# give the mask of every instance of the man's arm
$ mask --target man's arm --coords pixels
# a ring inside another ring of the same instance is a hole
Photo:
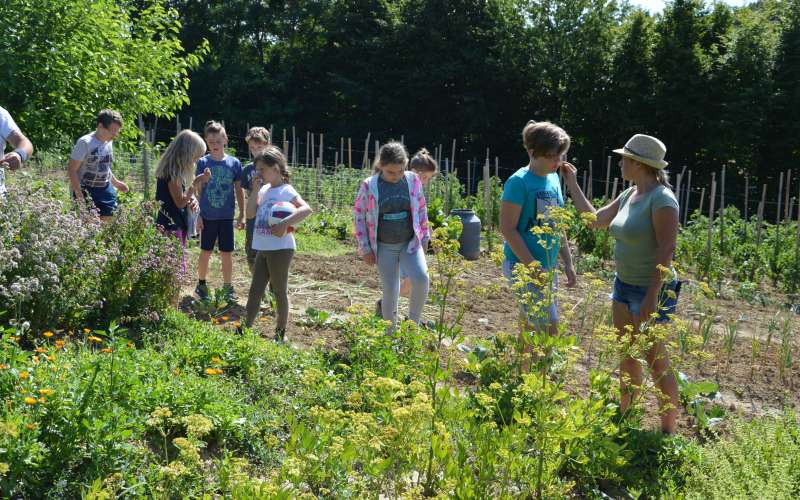
[[[15,170],[21,167],[33,154],[33,146],[30,140],[19,130],[14,130],[7,138],[8,143],[16,149],[6,154],[0,159],[0,163],[3,163],[7,165],[10,170]]]

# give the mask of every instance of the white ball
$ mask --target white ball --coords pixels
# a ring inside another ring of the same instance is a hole
[[[284,201],[279,201],[272,205],[269,212],[268,222],[270,226],[276,225],[286,218],[290,216],[296,212],[296,207],[292,203]]]

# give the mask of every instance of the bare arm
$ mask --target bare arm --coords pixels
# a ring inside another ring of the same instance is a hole
[[[71,188],[75,196],[77,201],[82,202],[84,200],[82,191],[80,185],[80,181],[78,177],[78,173],[82,162],[79,160],[70,160],[68,164],[68,172]]]
[[[234,186],[236,197],[237,204],[239,209],[238,221],[243,224],[245,213],[244,194],[244,190],[241,185],[241,181],[235,181]]]
[[[192,199],[194,192],[194,186],[191,184],[184,194],[181,182],[178,180],[171,180],[168,184],[170,195],[177,208],[183,208],[187,206]]]
[[[621,194],[613,201],[600,209],[595,209],[591,202],[587,199],[577,182],[577,170],[571,163],[563,163],[561,169],[562,173],[574,204],[579,213],[587,212],[594,213],[597,217],[595,221],[589,225],[590,228],[597,229],[607,228],[617,214],[619,209]]]
[[[572,259],[570,244],[565,230],[560,241],[559,254],[564,264],[564,271],[567,277],[567,283],[564,285],[568,288],[575,287],[577,279]]]
[[[19,149],[23,151],[26,158],[30,158],[33,153],[33,145],[21,131],[15,129],[7,138],[8,143],[15,149]],[[18,152],[12,151],[4,155],[0,152],[0,162],[5,164],[12,170],[22,167],[23,162],[22,158]]]
[[[500,229],[501,233],[510,246],[512,251],[521,263],[525,265],[530,263],[534,260],[532,256],[516,226],[518,222],[522,207],[510,202],[504,201],[501,203],[500,222]]]

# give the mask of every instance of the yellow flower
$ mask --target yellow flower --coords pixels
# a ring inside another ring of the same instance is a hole
[[[101,352],[106,353],[111,353],[112,351],[112,349],[110,348],[103,348],[101,351]]]
[[[19,373],[19,377],[21,380],[25,380],[28,379],[29,375],[29,372],[25,371],[23,371]]]
[[[25,403],[29,405],[33,405],[37,404],[37,399],[33,397],[27,396],[24,400]]]
[[[229,319],[230,318],[226,315],[225,315],[220,318],[224,321],[228,321]]]
[[[39,390],[39,393],[44,396],[49,396],[55,393],[54,392],[53,390],[48,388],[44,388]]]
[[[45,349],[41,347],[37,347],[35,350],[35,352],[40,353],[44,353],[45,351]]]
[[[55,361],[56,357],[53,355],[47,355],[46,358],[47,361]]]
[[[91,332],[92,330],[89,328],[84,328],[83,330],[85,334],[87,334]]]
[[[63,340],[56,340],[55,342],[55,346],[59,349],[60,349],[64,348],[65,344],[65,341]]]
[[[241,323],[239,321],[235,321],[231,324],[236,328],[237,328],[241,327]]]
[[[88,339],[90,342],[101,343],[102,341],[103,340],[98,337],[94,336],[89,336]]]
[[[49,338],[53,336],[55,334],[51,331],[46,331],[42,334],[47,338]]]
[[[207,368],[206,367],[205,372],[207,375],[219,375],[223,373],[223,371],[222,369],[212,368]]]
[[[10,366],[9,365],[1,363],[0,364],[0,369],[6,369]]]

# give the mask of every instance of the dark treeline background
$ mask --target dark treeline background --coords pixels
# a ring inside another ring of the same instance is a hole
[[[507,168],[526,160],[518,134],[528,119],[551,120],[563,125],[575,140],[572,156],[604,166],[609,147],[619,147],[633,132],[646,132],[664,139],[673,168],[688,164],[701,182],[727,162],[730,171],[749,172],[756,183],[777,179],[777,173],[800,164],[800,0],[758,2],[742,9],[694,0],[675,0],[656,16],[607,0],[263,0],[228,0],[220,1],[170,0],[183,22],[180,38],[189,51],[207,38],[212,50],[191,78],[189,114],[204,119],[214,116],[243,131],[246,123],[274,124],[278,133],[282,127],[296,125],[305,141],[305,130],[323,132],[335,146],[340,136],[351,137],[361,150],[367,130],[382,141],[404,135],[410,147],[443,145],[447,157],[454,137],[458,142],[457,162],[484,157],[488,146]]]

